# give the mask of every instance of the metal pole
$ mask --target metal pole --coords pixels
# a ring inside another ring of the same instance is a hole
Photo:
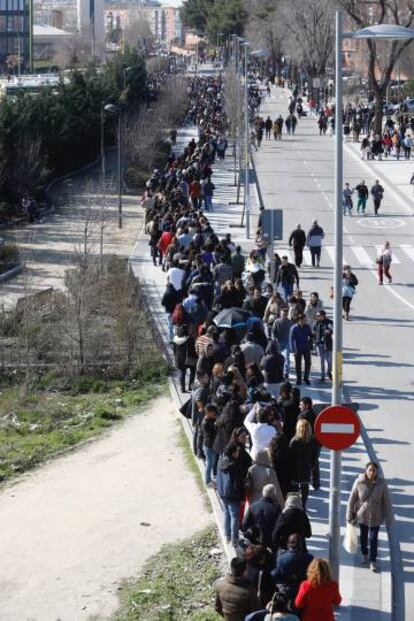
[[[105,156],[104,135],[104,110],[102,105],[101,110],[101,135],[100,139],[101,145],[101,170],[102,174],[103,184],[105,186],[106,167]]]
[[[248,56],[247,51],[247,44],[245,44],[245,86],[244,90],[245,108],[245,202],[246,224],[246,236],[248,240],[250,237],[250,197],[249,162],[249,129],[248,106],[248,79],[247,60]]]
[[[240,49],[239,40],[236,36],[235,41],[235,47],[236,45],[235,54],[236,77],[237,91],[237,119],[236,134],[237,132],[236,141],[236,154],[238,166],[240,166],[240,73],[239,69],[240,55]],[[240,167],[238,173],[240,179]]]
[[[122,144],[121,146],[122,138],[122,112],[123,111],[119,110],[118,115],[118,228],[122,229],[122,178],[121,180],[122,170],[121,162],[122,154]]]
[[[342,280],[343,258],[343,222],[342,199],[343,177],[343,129],[342,106],[342,14],[338,10],[336,16],[336,81],[335,132],[335,215],[334,219],[335,231],[334,304],[333,364],[332,405],[340,405],[342,400]],[[340,530],[341,456],[341,451],[331,451],[330,466],[329,528],[329,559],[334,578],[338,581],[339,573]]]

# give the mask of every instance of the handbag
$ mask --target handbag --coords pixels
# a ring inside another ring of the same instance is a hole
[[[356,525],[350,522],[347,522],[346,527],[345,534],[343,542],[343,546],[346,552],[350,554],[355,554],[358,550],[358,530]]]

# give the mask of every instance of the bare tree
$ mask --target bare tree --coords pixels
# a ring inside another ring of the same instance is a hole
[[[412,40],[377,41],[373,39],[367,39],[364,44],[368,49],[368,78],[370,85],[374,92],[375,104],[374,131],[380,134],[382,130],[383,104],[395,65]],[[410,0],[367,0],[363,2],[359,0],[339,0],[339,4],[343,7],[352,22],[360,29],[375,24],[392,24],[410,27],[414,24],[414,3]]]

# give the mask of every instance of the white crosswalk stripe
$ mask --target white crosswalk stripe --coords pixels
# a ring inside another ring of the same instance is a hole
[[[403,250],[406,255],[413,261],[414,261],[414,249],[412,246],[405,244],[401,244],[399,247]]]
[[[304,263],[309,266],[312,265],[311,256],[311,254],[309,250],[308,249],[304,249],[303,251],[303,255]]]
[[[323,247],[322,252],[323,252],[324,247],[325,249],[333,263],[335,263],[335,247],[333,246],[327,246]],[[348,260],[343,255],[343,264],[345,265],[349,264]]]
[[[392,251],[392,263],[395,264],[400,264],[401,262],[395,254],[393,250]],[[383,247],[384,246],[378,245],[376,247],[378,253],[380,253]]]
[[[361,246],[355,246],[357,247],[352,247],[352,251],[361,265],[365,267],[373,267],[374,265],[374,261],[370,256],[366,250]]]

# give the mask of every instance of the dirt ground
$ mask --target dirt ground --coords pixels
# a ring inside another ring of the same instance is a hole
[[[159,549],[162,544],[190,536],[214,521],[204,504],[203,499],[177,445],[177,423],[173,401],[163,396],[150,404],[144,412],[133,417],[104,437],[52,462],[12,484],[0,493],[0,590],[1,594],[0,617],[1,621],[79,621],[93,615],[105,620],[117,607],[117,586],[124,577],[135,576],[147,558]]]

